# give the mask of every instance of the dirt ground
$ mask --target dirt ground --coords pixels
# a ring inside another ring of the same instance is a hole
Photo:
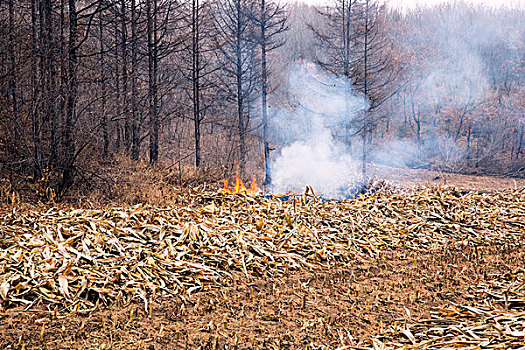
[[[389,252],[371,263],[342,266],[335,269],[319,269],[314,271],[290,273],[283,276],[272,276],[272,272],[253,280],[233,279],[220,288],[209,288],[191,295],[153,301],[147,312],[141,302],[128,305],[114,305],[108,309],[101,309],[89,315],[56,315],[52,312],[27,312],[11,309],[0,312],[0,348],[5,349],[323,349],[323,345],[332,348],[358,344],[371,335],[381,333],[385,326],[393,322],[406,322],[429,317],[430,308],[452,302],[468,305],[471,301],[465,299],[463,293],[492,273],[503,273],[525,264],[523,250],[500,247],[484,247],[475,251],[469,248],[443,249],[423,254],[400,251]]]
[[[431,185],[454,186],[461,189],[488,191],[492,191],[525,187],[525,178],[518,178],[494,176],[482,176],[458,174],[422,169],[399,168],[375,164],[370,164],[370,175],[376,179],[384,179],[389,181],[396,185],[401,186]]]

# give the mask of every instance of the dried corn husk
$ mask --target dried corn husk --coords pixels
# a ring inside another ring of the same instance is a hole
[[[100,304],[107,304],[117,300],[126,302],[132,299],[147,300],[146,295],[167,296],[182,293],[190,293],[207,285],[217,284],[236,273],[246,278],[266,273],[279,274],[287,271],[373,260],[381,256],[381,252],[399,248],[416,251],[426,251],[449,245],[479,247],[489,244],[503,244],[516,247],[522,244],[525,233],[525,190],[521,189],[493,194],[459,193],[453,189],[428,187],[412,190],[383,189],[355,199],[327,201],[312,195],[292,196],[288,202],[275,197],[253,196],[193,191],[180,206],[165,208],[139,205],[125,208],[59,210],[54,208],[44,211],[17,211],[0,214],[0,299],[9,306],[22,305],[29,309],[36,304],[57,304],[78,312],[88,312]],[[504,334],[521,334],[521,329],[501,329]],[[505,305],[512,307],[517,301],[510,297]],[[404,339],[412,339],[406,332]],[[500,294],[497,303],[503,302]]]

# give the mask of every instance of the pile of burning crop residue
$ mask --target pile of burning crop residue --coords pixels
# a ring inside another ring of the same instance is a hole
[[[397,190],[393,185],[383,180],[377,181],[367,179],[356,181],[349,186],[341,186],[338,190],[331,193],[331,195],[327,195],[322,193],[317,194],[311,186],[306,186],[303,194],[301,195],[290,192],[283,194],[269,194],[265,195],[265,198],[276,199],[283,201],[302,200],[312,200],[314,201],[319,200],[323,202],[333,200],[342,200],[355,199],[361,196],[368,196],[380,191],[384,194],[388,192],[393,192]]]

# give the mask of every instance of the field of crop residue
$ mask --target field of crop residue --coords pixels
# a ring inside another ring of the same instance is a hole
[[[10,208],[1,212],[0,261],[0,348],[15,349],[440,349],[525,349],[525,256],[522,246],[525,239],[525,188],[486,193],[431,186],[408,189],[381,186],[356,199],[326,200],[309,193],[289,198],[223,194],[209,191],[192,190],[170,207],[141,206],[92,209],[44,209]]]

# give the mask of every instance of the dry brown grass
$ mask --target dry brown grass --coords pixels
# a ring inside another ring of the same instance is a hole
[[[58,172],[46,171],[40,180],[33,181],[31,177],[23,174],[16,174],[12,176],[0,176],[0,205],[4,209],[19,205],[40,206],[48,207],[52,206],[65,207],[69,206],[90,208],[94,207],[130,205],[139,203],[164,206],[177,202],[180,194],[189,188],[197,186],[215,186],[218,181],[226,175],[224,169],[216,168],[206,168],[200,169],[188,164],[166,164],[151,165],[145,161],[135,161],[119,153],[106,162],[93,161],[82,164],[76,170],[76,183],[61,196],[57,195],[54,184],[58,182]]]
[[[211,167],[199,169],[189,163],[191,159],[184,159],[177,161],[167,160],[154,166],[145,161],[135,161],[122,154],[116,154],[106,161],[94,161],[81,163],[77,169],[75,184],[62,196],[58,196],[55,188],[59,178],[59,172],[45,171],[41,179],[35,181],[26,174],[20,173],[0,174],[0,206],[5,209],[15,205],[96,207],[135,204],[139,203],[164,206],[179,202],[180,193],[197,186],[205,186],[209,188],[219,188],[218,182],[224,178],[234,179],[235,173],[233,165],[229,167],[215,165]],[[400,187],[410,187],[418,185],[437,185],[454,186],[459,189],[485,191],[495,191],[525,187],[525,178],[466,175],[419,169],[399,168],[370,164],[370,176],[376,179],[384,179]],[[243,180],[249,180],[253,174],[261,178],[260,170],[251,164],[245,172],[250,175]]]

